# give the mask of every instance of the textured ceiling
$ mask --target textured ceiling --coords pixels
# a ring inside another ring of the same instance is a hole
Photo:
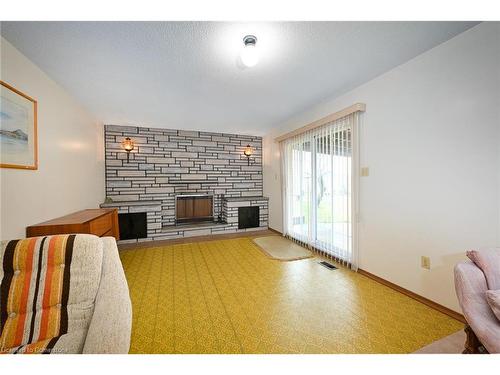
[[[138,125],[156,127],[241,133],[262,135],[270,128],[326,98],[343,93],[375,77],[468,29],[476,24],[472,22],[291,22],[257,23],[193,22],[1,22],[1,33],[4,37],[75,97],[103,123]],[[257,35],[261,62],[254,68],[243,68],[237,61],[245,34]]]

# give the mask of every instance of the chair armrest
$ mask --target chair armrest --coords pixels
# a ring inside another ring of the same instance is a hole
[[[128,353],[130,345],[131,328],[132,320],[132,309],[128,286],[119,256],[115,239],[111,237],[102,238],[103,244],[103,265],[100,283],[96,298],[94,311],[85,342],[83,353]]]
[[[485,292],[488,290],[485,277],[483,273],[476,265],[471,262],[461,262],[456,265],[454,271],[456,293],[465,318],[480,341],[490,353],[500,353],[500,323],[496,318],[486,300]]]

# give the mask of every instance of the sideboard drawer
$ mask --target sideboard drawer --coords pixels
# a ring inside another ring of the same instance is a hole
[[[90,222],[90,233],[98,236],[102,236],[108,232],[112,230],[112,216],[111,214],[107,214],[100,217]]]
[[[89,209],[83,210],[61,217],[27,227],[26,232],[27,237],[74,233],[87,233],[99,236],[112,236],[119,240],[118,214],[116,209],[110,209],[104,208],[102,209]]]

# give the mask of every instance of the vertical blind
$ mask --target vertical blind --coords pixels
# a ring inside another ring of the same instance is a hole
[[[280,146],[282,164],[283,198],[283,234],[289,238],[301,243],[356,270],[358,265],[356,211],[357,213],[357,197],[358,129],[359,113],[355,112],[337,120],[281,141]]]

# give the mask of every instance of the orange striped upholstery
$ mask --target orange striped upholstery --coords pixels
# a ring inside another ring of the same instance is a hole
[[[13,347],[18,353],[39,353],[50,352],[61,335],[66,334],[68,330],[68,300],[70,285],[70,267],[72,258],[75,235],[56,235],[58,236],[40,237],[9,241],[1,250],[3,274],[0,287],[0,353],[12,352]]]

